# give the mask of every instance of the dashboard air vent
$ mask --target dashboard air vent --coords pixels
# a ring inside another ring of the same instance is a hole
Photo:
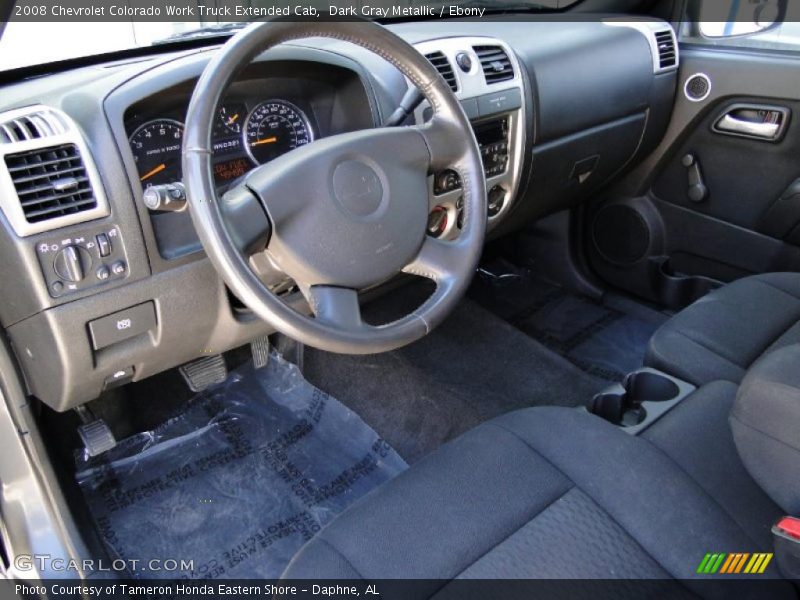
[[[514,79],[514,72],[509,57],[502,47],[498,46],[484,45],[479,46],[474,46],[473,49],[476,53],[481,64],[485,79],[487,84],[492,84]]]
[[[663,30],[655,33],[656,43],[658,49],[660,69],[666,69],[677,65],[677,56],[675,40],[672,30]]]
[[[28,223],[37,223],[59,217],[95,209],[97,204],[86,169],[77,146],[73,144],[65,144],[12,154],[5,155],[5,163],[18,196],[24,217]]]
[[[0,123],[0,143],[6,144],[44,138],[65,133],[66,129],[64,125],[54,113],[45,110],[21,116],[17,118]]]
[[[426,59],[435,67],[449,85],[452,91],[457,91],[458,87],[456,77],[450,62],[443,52],[437,51],[425,55]]]

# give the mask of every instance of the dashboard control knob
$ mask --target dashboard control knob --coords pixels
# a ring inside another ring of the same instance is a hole
[[[55,259],[54,266],[55,271],[59,278],[69,282],[76,283],[81,281],[85,278],[87,270],[91,267],[92,260],[90,254],[80,246],[68,245],[63,248],[58,254]]]
[[[184,210],[187,204],[184,183],[178,182],[173,183],[149,186],[143,191],[143,200],[148,209],[152,211],[168,211],[175,212]]]
[[[446,208],[442,206],[436,206],[431,212],[428,217],[427,232],[430,235],[434,237],[441,237],[446,232],[448,224],[448,213]]]
[[[491,217],[496,216],[502,209],[505,201],[506,193],[505,189],[497,184],[488,192],[488,215]]]
[[[434,193],[438,195],[443,193],[452,191],[456,189],[460,186],[460,179],[457,173],[451,169],[447,169],[436,174],[434,178]]]
[[[124,274],[127,268],[125,262],[121,261],[116,261],[118,262],[113,263],[111,267],[111,272],[115,275],[120,275]]]
[[[472,66],[472,60],[469,55],[465,52],[459,52],[456,57],[456,62],[459,67],[463,72],[467,73],[471,70]]]
[[[101,257],[106,257],[110,255],[112,251],[110,241],[108,235],[105,233],[101,233],[96,236],[96,241],[99,253]]]
[[[110,276],[110,272],[108,268],[104,264],[98,268],[96,272],[96,276],[98,280],[103,281],[108,280]]]

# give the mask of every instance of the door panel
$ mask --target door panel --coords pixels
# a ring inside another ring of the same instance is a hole
[[[677,309],[721,283],[754,273],[800,269],[800,84],[800,54],[778,54],[746,49],[739,50],[681,46],[680,91],[666,136],[654,153],[588,212],[590,237],[586,251],[597,274],[612,285]],[[711,83],[710,95],[703,101],[691,101],[683,92],[684,84],[698,72],[707,75]],[[743,131],[719,132],[716,127],[725,116],[752,124],[727,121],[728,125]],[[772,134],[778,124],[776,139],[753,139],[752,134]],[[620,239],[636,239],[636,245],[620,245]]]
[[[753,230],[758,230],[760,221],[768,210],[800,175],[800,118],[800,102],[758,97],[733,97],[717,103],[717,108],[707,111],[706,116],[688,130],[685,141],[676,144],[655,182],[653,192],[657,198],[721,220]],[[730,106],[766,104],[790,110],[789,123],[782,141],[777,143],[729,136],[714,130],[714,125],[729,112]],[[683,160],[688,155],[695,157],[708,193],[702,201],[693,201],[689,195],[689,175],[692,169],[685,166]],[[795,217],[800,220],[800,212]]]

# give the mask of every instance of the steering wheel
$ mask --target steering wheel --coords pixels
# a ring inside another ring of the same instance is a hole
[[[483,247],[487,215],[485,181],[478,147],[466,116],[447,83],[417,50],[382,26],[371,22],[306,22],[274,21],[252,24],[229,40],[207,65],[196,86],[188,110],[183,149],[183,176],[193,223],[208,257],[234,294],[257,315],[281,333],[313,347],[338,353],[361,354],[382,352],[401,347],[428,334],[454,308],[471,281]],[[390,62],[421,90],[434,112],[425,125],[363,130],[324,138],[296,149],[256,168],[220,198],[216,193],[212,165],[212,131],[217,107],[224,91],[239,72],[259,54],[277,44],[308,37],[334,38],[362,46]],[[392,323],[373,327],[362,320],[357,291],[387,281],[403,271],[433,280],[437,289],[420,308]],[[463,227],[456,241],[443,241],[426,236],[429,173],[451,168],[460,176],[463,195]],[[250,256],[265,251],[273,264],[294,280],[310,306],[313,317],[295,310],[274,294],[249,266]]]

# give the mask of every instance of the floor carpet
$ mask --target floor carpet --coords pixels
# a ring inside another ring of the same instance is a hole
[[[582,370],[525,333],[474,302],[465,299],[448,319],[426,338],[397,351],[372,356],[344,356],[306,348],[304,373],[310,382],[338,398],[360,416],[409,462],[416,461],[440,445],[484,421],[513,410],[536,405],[579,406],[606,385],[606,381]],[[390,296],[389,301],[365,307],[365,319],[375,322],[385,322],[389,315],[401,313],[394,304],[418,293],[417,303],[426,296],[423,287],[409,286]]]
[[[599,301],[572,293],[562,287],[538,278],[530,272],[505,265],[501,275],[485,273],[476,280],[470,295],[485,308],[560,355],[588,374],[610,382],[619,381],[628,373],[642,367],[648,341],[668,316],[643,305],[612,296]]]

